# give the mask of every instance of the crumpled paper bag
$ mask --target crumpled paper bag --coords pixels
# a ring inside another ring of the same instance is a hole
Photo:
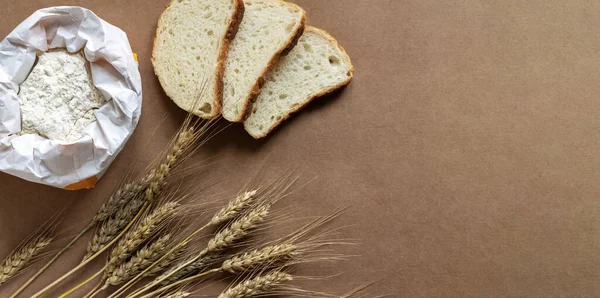
[[[92,12],[84,8],[63,6],[40,9],[20,24],[0,43],[0,170],[30,181],[72,190],[93,187],[124,146],[138,124],[142,103],[142,84],[137,62],[126,35],[123,31],[101,19]],[[20,106],[18,99],[19,85],[25,80],[35,63],[37,54],[55,48],[66,48],[70,53],[82,50],[90,65],[93,83],[109,101],[95,112],[97,120],[86,127],[82,138],[73,142],[50,140],[35,134],[16,136],[21,130]]]

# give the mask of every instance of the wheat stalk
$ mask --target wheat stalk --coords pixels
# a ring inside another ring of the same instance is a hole
[[[97,230],[98,233],[102,231],[114,232],[114,230],[119,230],[119,233],[106,233],[103,235],[95,235],[93,239],[88,245],[88,252],[93,251],[96,253],[86,255],[82,263],[67,273],[57,279],[52,283],[34,295],[33,297],[38,297],[61,282],[69,276],[79,270],[97,256],[98,256],[120,237],[131,226],[130,223],[135,220],[139,212],[145,209],[148,204],[156,199],[156,197],[161,191],[170,175],[173,168],[181,162],[185,157],[193,152],[193,143],[205,132],[204,128],[196,132],[190,116],[186,120],[179,132],[178,132],[172,145],[162,162],[149,171],[145,179],[141,179],[142,183],[141,188],[145,187],[144,198],[146,199],[141,204],[137,198],[141,197],[136,194],[128,203],[120,207],[117,206],[127,200],[118,199],[118,196],[114,196],[110,203],[115,205],[108,204],[101,208],[97,215],[99,216],[94,220],[64,248],[49,262],[10,297],[13,298],[22,291],[26,287],[56,260],[58,256],[72,246],[77,239],[94,226],[99,223],[98,220],[104,218],[105,220],[101,228]],[[118,209],[112,216],[107,211]],[[138,213],[130,212],[128,216],[125,211],[131,211],[138,210]],[[125,225],[120,224],[125,221],[129,218],[129,223]],[[108,242],[105,239],[113,239]],[[130,185],[129,188],[136,188]],[[111,220],[113,225],[111,228]]]
[[[111,297],[116,297],[123,291],[127,289],[135,283],[135,281],[143,277],[153,276],[165,270],[170,267],[163,275],[156,279],[161,280],[166,279],[166,282],[162,282],[163,284],[173,282],[183,277],[206,269],[220,259],[215,256],[211,256],[206,254],[197,258],[186,266],[172,266],[172,262],[183,252],[182,247],[188,244],[191,238],[206,228],[212,225],[219,225],[234,218],[251,206],[257,191],[253,190],[245,193],[237,197],[226,206],[219,210],[213,217],[209,223],[197,229],[189,235],[169,251],[164,254],[160,259],[156,261],[120,289],[115,292]]]
[[[109,274],[119,265],[129,258],[133,252],[135,252],[138,247],[151,236],[153,235],[163,222],[175,215],[179,207],[179,203],[173,202],[169,202],[159,207],[147,216],[143,218],[140,222],[123,237],[111,252],[107,271]]]
[[[246,192],[228,203],[228,205],[223,208],[218,212],[214,215],[210,222],[211,225],[219,225],[229,221],[233,219],[251,205],[257,192],[256,190],[252,190],[254,191]]]
[[[0,285],[1,285],[24,270],[31,262],[37,256],[46,248],[50,245],[53,239],[46,236],[41,236],[10,254],[4,261],[0,267]]]
[[[219,253],[230,246],[237,241],[244,237],[263,220],[269,214],[270,205],[264,205],[252,210],[232,223],[232,224],[216,234],[209,240],[207,248],[202,251],[195,257],[174,268],[156,279],[161,282],[172,276],[177,276],[169,281],[176,280],[187,275],[197,273],[199,269],[206,269]]]
[[[173,145],[163,161],[155,168],[149,171],[147,175],[139,181],[141,182],[129,187],[130,188],[136,188],[135,185],[146,185],[145,197],[136,196],[127,203],[124,208],[117,211],[113,217],[108,219],[102,226],[89,244],[87,250],[88,252],[84,258],[85,261],[100,250],[116,236],[142,206],[145,201],[152,202],[161,191],[173,168],[181,157],[189,150],[196,136],[192,127],[190,127],[179,132]],[[104,210],[113,210],[119,207],[121,200],[109,198],[109,202],[105,206],[101,207],[101,211],[97,214],[98,218],[102,218],[107,217],[108,212],[101,212]]]
[[[116,285],[120,284],[134,276],[146,268],[155,261],[159,259],[161,255],[165,252],[171,240],[171,234],[166,234],[155,241],[139,250],[131,259],[115,268],[109,276],[106,283],[112,285]]]
[[[246,209],[251,206],[257,191],[253,190],[254,191],[245,192],[231,201],[214,215],[208,225],[219,225],[224,223],[233,219]],[[218,254],[214,254],[207,250],[202,252],[202,256],[198,258],[190,264],[178,270],[177,266],[172,267],[169,271],[165,272],[164,276],[170,276],[162,284],[166,284],[174,282],[185,276],[201,272],[220,260],[221,258]]]
[[[168,278],[166,283],[162,283],[163,287],[143,297],[151,297],[155,294],[166,291],[180,285],[205,276],[209,274],[221,271],[227,271],[231,273],[238,274],[244,273],[256,268],[267,268],[276,263],[289,260],[299,254],[299,246],[290,243],[272,244],[271,245],[234,256],[226,260],[217,268],[208,271],[204,271],[208,266],[201,270],[197,270],[196,275],[185,278],[190,272],[189,269],[193,265],[189,265]],[[289,266],[289,263],[284,263],[281,267]]]
[[[92,221],[98,223],[107,219],[118,211],[122,207],[126,205],[130,200],[141,192],[146,188],[146,196],[150,195],[149,200],[153,199],[168,176],[172,168],[182,156],[189,148],[194,138],[194,128],[185,128],[177,134],[176,140],[171,148],[169,153],[165,156],[163,162],[143,176],[135,181],[127,183],[122,186],[114,192],[100,208]],[[147,192],[150,188],[150,193]]]
[[[218,298],[238,298],[249,297],[266,294],[278,286],[285,282],[293,280],[293,276],[284,272],[278,271],[277,270],[246,280],[239,284],[228,289],[219,295]]]
[[[152,295],[166,291],[181,285],[203,277],[209,274],[225,271],[236,274],[246,273],[256,268],[261,268],[265,269],[276,265],[282,268],[295,264],[312,260],[333,260],[337,257],[328,255],[319,255],[317,248],[324,246],[336,244],[343,244],[343,242],[332,240],[330,233],[323,233],[312,236],[309,236],[314,230],[337,217],[341,213],[343,209],[341,209],[328,216],[318,218],[300,228],[299,230],[281,239],[266,246],[233,256],[226,260],[217,268],[206,271],[200,271],[195,275],[187,277],[180,272],[187,273],[186,269],[190,268],[191,265],[172,275],[162,287],[143,297],[153,297]],[[310,258],[311,254],[317,252]]]
[[[206,248],[194,257],[177,265],[165,273],[156,278],[154,281],[140,289],[130,296],[132,298],[137,297],[157,285],[166,281],[175,274],[180,275],[179,271],[189,272],[193,272],[195,266],[198,261],[207,256],[220,253],[225,249],[244,237],[253,229],[265,219],[269,213],[271,204],[262,204],[257,206],[244,214],[234,221],[227,227],[223,229],[213,236],[209,241]]]

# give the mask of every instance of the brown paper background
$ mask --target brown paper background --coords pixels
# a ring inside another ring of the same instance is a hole
[[[299,165],[304,182],[317,178],[279,206],[299,205],[297,217],[327,214],[339,206],[352,206],[333,226],[347,226],[343,236],[357,240],[361,245],[344,248],[340,252],[356,256],[341,264],[320,263],[301,266],[297,273],[311,276],[341,274],[326,281],[302,282],[307,288],[341,294],[365,282],[384,279],[373,288],[375,293],[400,297],[596,297],[600,295],[600,143],[598,114],[600,89],[600,33],[600,1],[499,1],[297,0],[308,12],[309,24],[328,30],[348,50],[356,68],[356,78],[343,92],[319,100],[264,141],[253,141],[238,124],[229,128],[210,143],[199,156],[218,156],[220,162],[209,171],[211,179],[222,182],[215,189],[237,191],[262,164],[266,177]],[[4,256],[26,236],[62,207],[69,206],[66,226],[78,226],[91,216],[132,164],[136,173],[166,145],[183,116],[161,91],[149,61],[155,24],[167,1],[55,1],[27,0],[2,2],[0,36],[4,36],[38,8],[61,4],[85,6],[128,33],[133,49],[139,55],[144,91],[144,106],[140,124],[129,143],[93,191],[68,192],[30,183],[0,173],[0,256]],[[82,245],[50,270],[56,276],[78,262],[82,250]],[[12,283],[0,290],[0,296],[6,295],[18,283]]]

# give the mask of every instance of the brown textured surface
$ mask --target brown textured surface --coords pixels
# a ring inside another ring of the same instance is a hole
[[[600,297],[600,143],[598,114],[600,90],[600,33],[600,1],[491,1],[303,0],[295,2],[307,10],[308,24],[328,30],[347,50],[356,68],[355,80],[342,92],[316,102],[262,142],[255,141],[238,125],[233,125],[207,146],[201,155],[217,154],[221,161],[212,173],[220,190],[244,184],[257,165],[268,159],[264,172],[271,173],[293,166],[303,166],[305,179],[318,178],[292,196],[303,215],[323,214],[341,205],[353,206],[337,224],[350,226],[344,236],[360,240],[362,244],[343,251],[356,256],[349,263],[306,265],[300,272],[306,275],[328,275],[342,273],[328,281],[305,282],[315,290],[341,293],[364,282],[383,277],[377,291],[403,297]],[[138,169],[162,148],[183,118],[177,107],[164,96],[152,71],[150,59],[155,24],[167,1],[57,1],[27,0],[3,2],[0,36],[4,36],[35,10],[55,3],[89,7],[101,17],[125,30],[139,56],[145,94],[142,121],[131,140],[97,187],[93,191],[68,192],[28,183],[7,175],[0,175],[0,252],[2,256],[58,209],[68,205],[70,226],[89,218],[132,163]],[[76,263],[84,252],[80,249],[51,269],[55,274]]]

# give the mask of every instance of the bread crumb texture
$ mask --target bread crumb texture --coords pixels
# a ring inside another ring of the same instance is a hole
[[[245,13],[238,32],[232,43],[225,69],[224,82],[225,87],[223,99],[223,116],[229,121],[239,121],[244,118],[245,108],[258,82],[267,70],[272,60],[278,56],[293,40],[303,25],[304,12],[300,7],[278,0],[246,0],[245,5]]]
[[[219,56],[229,28],[236,10],[236,2],[232,0],[174,0],[161,16],[157,30],[152,59],[155,72],[165,92],[178,106],[187,111],[200,116],[212,116],[217,113],[215,103],[220,102],[217,90]]]
[[[295,48],[286,56],[281,59],[277,67],[267,77],[266,82],[253,106],[251,114],[244,124],[246,129],[253,137],[258,138],[264,137],[291,114],[299,110],[314,98],[333,91],[347,84],[352,78],[354,70],[349,57],[338,44],[336,40],[323,31],[312,27],[308,27]]]

